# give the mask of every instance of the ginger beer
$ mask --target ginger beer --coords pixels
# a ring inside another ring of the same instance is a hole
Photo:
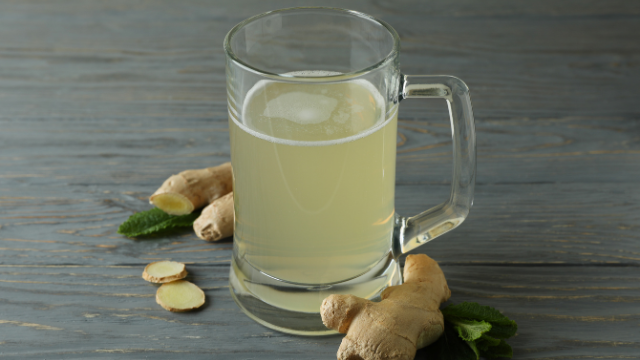
[[[397,106],[386,110],[385,101],[375,87],[365,80],[326,84],[285,83],[262,80],[249,91],[242,106],[242,119],[230,112],[230,133],[234,179],[234,196],[236,220],[234,238],[234,261],[246,263],[270,277],[297,284],[332,284],[356,277],[368,271],[390,252],[394,220],[394,200]],[[311,72],[318,76],[327,76],[329,72]]]

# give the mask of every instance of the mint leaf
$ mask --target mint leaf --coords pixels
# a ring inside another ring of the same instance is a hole
[[[485,334],[483,334],[480,339],[478,339],[475,343],[478,349],[482,350],[480,351],[485,351],[489,349],[489,347],[494,346],[498,346],[503,340],[493,338]]]
[[[433,360],[477,360],[478,358],[476,354],[468,344],[467,342],[461,339],[451,323],[445,321],[445,327],[443,333],[437,341],[426,347],[418,351],[416,359]]]
[[[475,354],[475,359],[473,360],[479,360],[480,356],[480,352],[476,345],[474,341],[466,341],[467,344],[472,350]]]
[[[480,338],[483,334],[491,330],[492,326],[488,323],[484,321],[469,320],[454,318],[447,318],[454,326],[454,328],[458,333],[461,338],[466,341],[473,341]]]
[[[120,225],[117,232],[128,237],[134,237],[142,235],[147,235],[158,232],[175,228],[192,226],[199,215],[199,212],[178,216],[168,214],[158,208],[153,209],[136,213],[130,216],[124,223]]]
[[[501,339],[506,339],[511,337],[515,335],[517,330],[517,325],[514,321],[513,324],[507,325],[502,325],[492,324],[492,330],[488,331],[488,335]]]
[[[450,305],[441,311],[446,319],[469,319],[491,323],[492,328],[487,334],[493,337],[502,339],[511,337],[517,332],[517,324],[502,314],[497,310],[488,306],[484,306],[474,303],[463,302],[463,303],[455,305]]]
[[[477,360],[481,357],[489,359],[496,358],[512,358],[513,350],[503,339],[515,335],[517,328],[517,324],[494,308],[473,303],[464,302],[460,304],[448,306],[440,311],[444,314],[445,326],[443,335],[434,343],[418,352],[418,359],[423,358],[431,360]]]
[[[485,350],[481,350],[480,353],[481,356],[489,359],[496,358],[511,358],[513,355],[513,351],[510,345],[506,344],[505,340],[500,340],[500,343],[496,346],[492,346]]]

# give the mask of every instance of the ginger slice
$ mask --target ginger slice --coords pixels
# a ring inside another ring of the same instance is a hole
[[[162,210],[169,214],[174,215],[182,215],[189,214],[194,211],[194,206],[192,202],[185,196],[178,193],[162,193],[152,197],[151,203]]]
[[[172,261],[161,261],[148,264],[145,268],[142,275],[143,279],[155,283],[166,283],[181,279],[187,276],[187,272],[185,268],[185,264]]]
[[[194,223],[193,227],[196,234],[201,239],[209,241],[216,241],[233,235],[234,227],[234,211],[233,192],[232,192],[214,201],[203,209],[202,213]]]
[[[149,199],[150,203],[156,206],[171,215],[184,215],[209,204],[215,200],[227,194],[232,191],[232,166],[228,162],[218,166],[202,169],[184,171],[170,177],[161,186]]]
[[[192,283],[184,280],[178,280],[172,282],[166,283],[159,287],[156,294],[156,302],[165,309],[172,312],[183,312],[198,308],[204,304],[205,300],[205,294],[199,287]]]
[[[381,295],[382,300],[377,303],[351,295],[331,295],[324,300],[321,306],[322,321],[327,327],[346,334],[342,341],[337,354],[338,360],[355,359],[379,360],[384,359],[414,359],[417,349],[431,344],[441,336],[444,330],[444,318],[439,309],[440,304],[449,299],[451,293],[447,285],[445,277],[437,263],[425,254],[407,256],[404,271],[404,284],[386,288]]]

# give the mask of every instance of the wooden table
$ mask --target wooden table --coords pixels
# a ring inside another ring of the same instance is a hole
[[[270,9],[317,4],[350,8],[372,14],[395,26],[402,39],[402,70],[408,74],[452,74],[463,78],[471,88],[477,127],[478,167],[475,206],[462,227],[420,248],[442,263],[456,302],[473,301],[494,306],[518,322],[519,334],[511,340],[517,359],[635,359],[640,357],[640,96],[640,6],[629,0],[613,1],[369,1],[18,1],[0,2],[0,358],[69,359],[77,358],[230,359],[334,359],[341,337],[310,338],[285,335],[260,326],[244,315],[232,301],[227,285],[232,242],[205,243],[187,231],[165,237],[131,240],[116,234],[117,227],[133,212],[148,209],[147,197],[169,175],[185,169],[209,166],[229,160],[224,70],[223,35],[239,20]],[[406,216],[441,202],[449,193],[451,164],[450,133],[444,102],[404,102],[400,112],[397,183],[397,211]],[[154,303],[155,286],[139,278],[145,263],[162,259],[188,262],[192,280],[205,289],[209,303],[199,312],[171,314]]]

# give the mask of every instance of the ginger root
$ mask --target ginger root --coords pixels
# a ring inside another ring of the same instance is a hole
[[[439,309],[440,304],[448,299],[451,294],[442,271],[436,262],[425,254],[407,256],[404,271],[404,284],[387,288],[381,294],[382,301],[377,303],[351,295],[331,295],[324,300],[321,307],[321,314],[323,322],[327,327],[346,334],[342,341],[337,354],[337,360],[350,360],[413,359],[418,349],[426,346],[437,340],[444,332],[444,318]]]
[[[183,215],[191,213],[196,209],[200,208],[225,195],[232,191],[232,171],[231,164],[227,162],[219,166],[202,169],[184,171],[170,177],[161,186],[150,198],[150,203],[156,206],[169,214],[176,215]]]
[[[172,312],[182,312],[198,308],[204,304],[205,300],[205,294],[199,287],[192,283],[184,280],[178,280],[172,282],[166,283],[159,287],[156,294],[156,302],[165,309]]]
[[[194,223],[193,227],[196,234],[200,239],[211,241],[216,241],[233,235],[234,229],[234,211],[233,192],[232,192],[214,201],[203,209],[202,213]]]
[[[153,283],[166,283],[181,279],[187,276],[187,272],[185,268],[185,264],[172,261],[159,261],[148,264],[145,268],[142,275],[143,279]]]

